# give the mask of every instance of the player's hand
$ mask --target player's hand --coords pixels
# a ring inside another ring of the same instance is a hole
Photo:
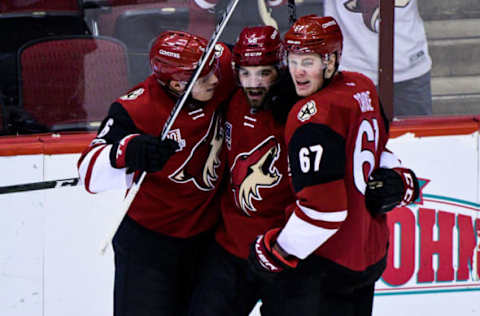
[[[366,206],[373,216],[383,214],[391,210],[398,205],[408,205],[417,199],[419,195],[419,186],[417,178],[415,174],[411,169],[403,168],[396,168],[392,169],[382,168],[378,168],[373,171],[368,180],[365,195],[365,200]]]
[[[133,134],[125,137],[120,141],[113,145],[110,155],[110,160],[113,167],[118,168],[122,168],[127,167],[134,171],[140,170],[150,172],[160,171],[170,157],[179,147],[176,141],[169,139],[161,140],[160,138],[148,135]]]
[[[251,270],[255,275],[265,280],[272,280],[281,272],[285,270],[294,268],[298,265],[299,259],[294,256],[284,254],[282,255],[278,244],[276,244],[276,239],[280,231],[280,228],[276,228],[267,231],[264,235],[259,235],[251,245],[248,263]]]

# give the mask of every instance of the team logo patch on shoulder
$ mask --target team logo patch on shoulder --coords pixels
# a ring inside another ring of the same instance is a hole
[[[119,98],[122,100],[133,100],[139,97],[145,91],[144,88],[139,88]]]
[[[299,120],[302,122],[309,120],[311,117],[317,113],[317,109],[315,101],[312,100],[304,104],[300,110],[297,115],[298,120]]]

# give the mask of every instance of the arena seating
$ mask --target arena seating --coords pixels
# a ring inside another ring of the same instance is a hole
[[[0,3],[0,38],[3,39],[0,46],[0,85],[0,91],[5,97],[5,104],[8,109],[17,110],[13,107],[18,104],[18,89],[17,62],[16,58],[18,49],[24,44],[29,41],[49,36],[80,34],[91,34],[85,22],[83,16],[83,11],[79,0],[2,0]]]
[[[85,10],[86,18],[93,27],[91,27],[95,34],[115,37],[126,44],[128,51],[130,71],[129,81],[132,86],[143,80],[151,73],[148,57],[150,42],[159,34],[166,29],[186,30],[188,25],[188,10],[185,1],[145,0],[111,0],[106,2],[99,2],[100,6],[94,7],[90,5]]]
[[[39,16],[47,14],[55,14],[64,15],[69,14],[76,15],[81,12],[81,2],[78,0],[32,0],[28,1],[22,0],[3,0],[0,3],[0,17],[11,16],[17,16],[34,15]]]
[[[480,51],[480,0],[437,0],[435,1],[418,1],[420,13],[425,22],[426,31],[429,42],[429,51],[432,58],[432,89],[433,113],[441,115],[464,114],[480,114],[480,65],[479,61]]]
[[[21,47],[18,54],[19,74],[19,105],[39,124],[45,126],[51,131],[74,129],[95,129],[107,113],[109,105],[129,88],[128,81],[128,70],[126,48],[124,44],[113,38],[89,36],[67,36],[65,37],[53,37],[32,41]]]

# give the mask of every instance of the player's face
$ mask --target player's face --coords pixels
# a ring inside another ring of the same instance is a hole
[[[260,107],[267,93],[272,85],[276,80],[278,76],[277,70],[271,65],[266,66],[248,66],[240,67],[239,70],[238,75],[240,83],[245,92],[246,95],[251,106],[255,108]]]
[[[314,53],[310,54],[303,54],[289,53],[288,60],[289,71],[294,82],[297,94],[300,96],[305,97],[310,95],[321,89],[324,83],[323,73],[325,66],[325,64],[319,55]]]
[[[214,93],[219,81],[216,75],[214,69],[208,74],[198,78],[193,87],[191,92],[192,98],[198,101],[204,102],[208,101],[213,98]]]

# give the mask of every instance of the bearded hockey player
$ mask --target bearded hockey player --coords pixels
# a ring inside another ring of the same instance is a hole
[[[413,172],[409,169],[399,168],[398,161],[385,148],[388,137],[388,126],[381,109],[375,87],[368,78],[358,73],[337,71],[342,53],[342,32],[333,18],[310,15],[299,19],[284,36],[288,54],[288,66],[297,94],[304,98],[295,104],[289,113],[285,131],[292,185],[296,196],[296,204],[284,227],[267,230],[265,234],[258,237],[252,247],[250,262],[253,272],[266,278],[271,278],[283,270],[274,290],[277,300],[275,315],[371,315],[375,282],[385,269],[389,235],[385,213],[399,203],[407,204],[418,198],[418,183]],[[374,194],[369,196],[378,203],[366,203],[365,196],[368,181]],[[384,185],[389,188],[393,181],[395,190],[376,191]],[[388,194],[394,195],[393,205],[389,204]]]
[[[222,118],[218,113],[219,105],[228,98],[232,87],[231,52],[222,44],[217,44],[215,53],[210,56],[186,103],[180,112],[165,140],[161,141],[159,135],[177,99],[186,89],[187,82],[193,74],[208,42],[204,39],[184,32],[166,31],[156,39],[150,52],[150,59],[153,73],[144,81],[113,103],[99,130],[98,135],[82,155],[78,163],[79,172],[87,191],[93,193],[116,188],[128,188],[134,178],[144,171],[148,173],[113,240],[115,258],[114,315],[183,315],[187,306],[200,255],[207,240],[213,237],[209,232],[219,219],[218,203],[213,199],[224,170],[222,147],[224,135]]]
[[[227,186],[221,195],[222,220],[216,232],[216,240],[206,256],[199,286],[194,293],[190,315],[248,315],[259,299],[263,302],[262,313],[277,302],[277,297],[267,297],[269,292],[265,283],[251,275],[248,266],[249,245],[255,240],[256,236],[273,227],[277,227],[285,222],[284,209],[295,200],[289,184],[287,165],[287,150],[283,140],[284,122],[275,118],[272,111],[274,107],[282,107],[282,102],[292,103],[297,100],[293,84],[285,85],[281,79],[285,74],[286,67],[284,49],[277,30],[269,25],[243,28],[233,49],[233,67],[240,85],[229,104],[226,116],[225,129],[225,142],[229,172]],[[289,87],[294,99],[290,100],[284,93]]]

